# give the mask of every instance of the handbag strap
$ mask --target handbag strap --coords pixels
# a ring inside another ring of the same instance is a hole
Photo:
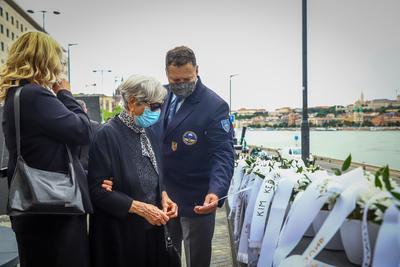
[[[166,248],[174,247],[173,246],[172,239],[170,235],[168,230],[167,225],[163,225],[164,230],[165,240]]]
[[[20,145],[21,147],[20,140],[20,94],[23,87],[24,86],[21,86],[16,89],[16,90],[14,98],[14,114],[15,122],[16,138],[17,152],[18,158],[21,154],[21,150]]]
[[[21,155],[21,146],[20,125],[20,96],[22,89],[25,86],[21,86],[16,89],[16,91],[14,97],[14,116],[15,122],[16,138],[17,152],[17,156],[20,157]],[[71,152],[68,146],[66,144],[65,146],[67,151],[69,167],[71,174],[74,172],[73,165],[73,161]]]

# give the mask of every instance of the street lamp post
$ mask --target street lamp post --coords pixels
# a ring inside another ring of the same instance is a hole
[[[78,44],[76,43],[71,43],[73,44],[68,44],[68,81],[71,85],[71,66],[70,61],[71,63],[70,51],[70,47]]]
[[[45,30],[45,16],[47,12],[50,12],[46,10],[35,11],[33,10],[27,10],[27,12],[32,14],[38,12],[42,13],[42,26],[44,32]],[[58,11],[53,11],[52,12],[54,15],[58,15],[62,13]]]
[[[112,70],[106,69],[101,69],[97,70],[93,70],[94,73],[98,73],[97,72],[101,73],[101,81],[102,93],[104,93],[104,83],[103,85],[104,77],[104,72],[112,72]]]
[[[232,77],[234,77],[240,74],[232,74],[230,75],[229,76],[229,113],[231,116],[232,106],[232,102],[231,104],[232,99],[231,84]]]
[[[308,101],[307,97],[308,97],[307,93],[308,89],[308,80],[307,57],[307,0],[302,0],[302,71],[302,86],[303,108],[302,113],[301,134],[302,158],[304,162],[309,158],[310,146],[309,126],[308,119]]]

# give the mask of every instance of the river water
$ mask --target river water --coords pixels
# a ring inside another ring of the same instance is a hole
[[[351,153],[354,162],[366,163],[373,165],[382,166],[388,164],[390,168],[400,170],[400,131],[310,131],[310,152],[314,155],[324,156],[343,160]],[[300,131],[282,131],[248,130],[246,133],[246,140],[247,144],[272,148],[281,148],[287,146],[301,145],[301,135]],[[236,129],[236,136],[240,139],[241,129]],[[295,136],[298,136],[299,140],[295,142]]]

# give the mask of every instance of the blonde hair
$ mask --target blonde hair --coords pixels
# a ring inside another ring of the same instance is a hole
[[[9,51],[7,59],[5,64],[0,67],[0,102],[4,101],[7,95],[9,88],[20,84],[21,80],[26,80],[32,83],[38,84],[44,87],[51,87],[60,77],[63,70],[63,66],[61,60],[63,55],[61,46],[50,36],[41,32],[26,32],[19,37],[12,45]]]

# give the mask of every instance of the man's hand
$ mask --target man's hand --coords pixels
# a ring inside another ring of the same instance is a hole
[[[103,180],[103,182],[101,186],[103,188],[107,191],[110,192],[112,191],[113,183],[111,179],[113,178],[108,178],[110,179]]]
[[[203,206],[195,206],[194,211],[195,213],[200,214],[207,214],[215,212],[217,208],[219,199],[217,195],[213,193],[210,193],[206,195],[205,200]]]
[[[133,200],[135,201],[132,201],[131,207],[129,211],[130,213],[134,213],[146,219],[151,225],[155,225],[159,226],[164,225],[168,222],[169,218],[166,213],[161,210],[155,206],[151,204],[149,204]]]
[[[170,218],[168,219],[175,218],[178,216],[178,208],[177,204],[173,202],[165,191],[163,191],[162,194],[162,202],[163,212]]]
[[[69,82],[64,79],[59,81],[58,80],[55,84],[54,82],[52,89],[55,94],[57,94],[60,90],[64,90],[71,91],[71,87],[69,83]]]

